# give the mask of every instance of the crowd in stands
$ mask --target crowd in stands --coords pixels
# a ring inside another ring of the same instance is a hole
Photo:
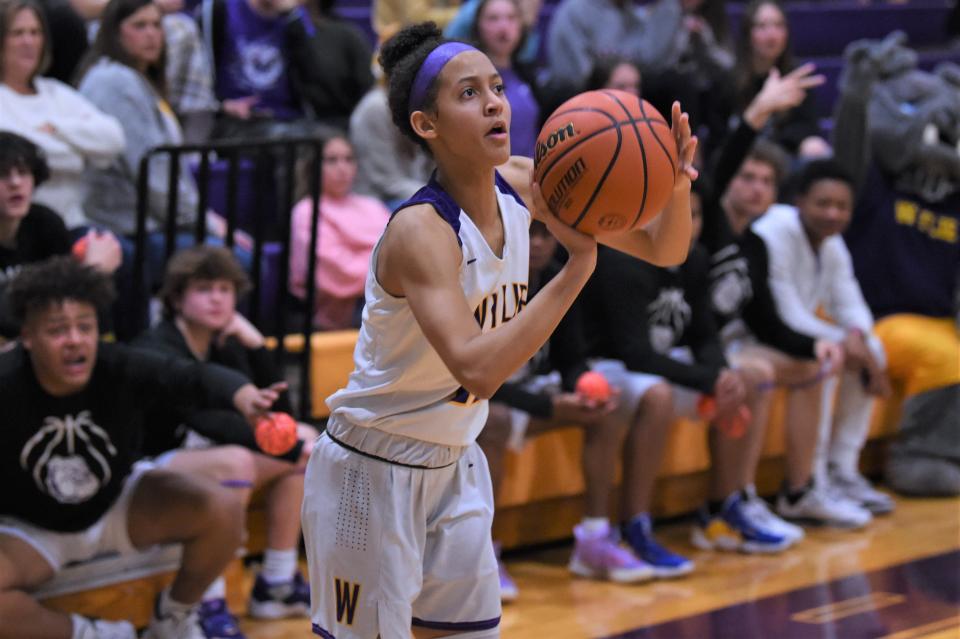
[[[960,495],[960,66],[949,62],[925,71],[900,34],[848,45],[832,118],[824,123],[813,92],[828,79],[792,55],[788,6],[777,0],[749,0],[734,32],[723,0],[557,0],[546,29],[542,0],[374,0],[369,10],[377,42],[338,15],[335,0],[0,0],[0,344],[0,394],[7,411],[0,505],[0,638],[36,633],[76,639],[136,637],[131,623],[98,621],[45,609],[29,594],[70,562],[167,543],[183,544],[182,564],[172,585],[157,598],[151,638],[243,637],[226,603],[222,572],[243,542],[243,511],[255,489],[267,496],[267,548],[250,597],[250,614],[261,619],[308,615],[309,590],[296,566],[304,469],[318,426],[300,423],[294,450],[275,458],[259,450],[249,423],[265,409],[296,413],[261,327],[242,315],[242,296],[255,286],[250,247],[228,248],[219,210],[200,215],[195,155],[155,155],[141,185],[140,163],[155,147],[298,136],[318,139],[316,154],[301,153],[292,176],[280,161],[266,163],[267,182],[296,184],[278,241],[289,246],[281,295],[318,330],[359,328],[371,255],[392,211],[431,179],[431,156],[395,127],[375,49],[404,25],[428,19],[486,52],[503,78],[512,111],[512,154],[532,157],[541,124],[559,103],[583,90],[616,89],[644,97],[663,113],[679,98],[701,138],[689,258],[681,267],[661,268],[601,247],[594,276],[547,346],[494,395],[481,443],[497,489],[504,479],[504,456],[543,432],[572,427],[583,429],[584,519],[574,527],[571,572],[624,583],[684,575],[697,569],[690,559],[656,541],[651,513],[657,473],[675,419],[688,416],[709,423],[710,485],[690,534],[693,545],[703,550],[779,553],[802,541],[807,522],[858,529],[894,509],[894,501],[859,473],[859,460],[877,401],[899,391],[907,399],[882,480],[906,495]],[[755,483],[775,391],[784,393],[785,482],[773,500],[757,494]],[[541,222],[530,226],[529,300],[555,275],[565,256]],[[575,389],[588,370],[601,374],[616,391],[605,401],[588,400]],[[146,198],[146,242],[140,255],[135,240],[138,196]],[[510,601],[520,594],[501,564],[501,596]],[[159,314],[135,303],[141,289],[156,297]],[[620,467],[621,505],[609,509]],[[172,184],[176,189],[175,220],[167,227]],[[211,230],[197,246],[197,225]],[[173,228],[173,258],[164,243]]]

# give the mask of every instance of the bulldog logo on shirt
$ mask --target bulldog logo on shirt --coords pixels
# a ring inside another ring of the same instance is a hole
[[[692,311],[681,288],[666,288],[661,290],[657,298],[648,305],[649,319],[649,337],[651,346],[656,353],[665,354],[679,342],[692,316]]]
[[[75,416],[56,417],[52,416],[45,418],[42,428],[27,441],[22,450],[20,458],[21,467],[31,474],[38,489],[64,504],[78,504],[89,500],[111,479],[112,473],[108,457],[116,457],[117,451],[106,432],[93,422],[90,411],[83,411]]]
[[[268,90],[274,86],[284,72],[284,62],[282,54],[278,48],[270,44],[255,42],[249,42],[239,48],[242,76],[251,89],[259,91]]]

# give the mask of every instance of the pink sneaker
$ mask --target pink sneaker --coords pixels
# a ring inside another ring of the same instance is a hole
[[[651,579],[654,575],[653,569],[639,558],[630,550],[619,545],[618,541],[612,537],[609,527],[601,533],[591,534],[587,533],[580,524],[574,527],[575,545],[568,569],[575,574],[584,577],[609,580],[620,583],[636,583]]]

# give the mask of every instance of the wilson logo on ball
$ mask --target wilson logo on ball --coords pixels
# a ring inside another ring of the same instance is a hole
[[[569,191],[580,179],[584,173],[587,167],[583,159],[579,157],[574,163],[564,174],[551,194],[548,200],[548,205],[552,211],[557,211],[560,207]]]
[[[573,139],[577,134],[572,121],[552,133],[543,141],[538,141],[536,147],[534,162],[536,167],[546,156],[546,155],[558,145],[569,139]]]

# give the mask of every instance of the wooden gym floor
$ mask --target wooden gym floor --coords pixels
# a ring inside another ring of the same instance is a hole
[[[756,639],[771,637],[778,639],[960,639],[960,500],[899,500],[894,514],[878,519],[864,531],[808,530],[808,537],[796,547],[778,556],[754,556],[698,552],[688,543],[689,523],[683,522],[660,527],[659,538],[674,549],[688,554],[698,564],[695,573],[682,579],[627,586],[572,578],[565,569],[571,545],[509,554],[506,562],[520,589],[520,600],[505,607],[501,626],[503,639],[712,639],[717,638]],[[287,639],[311,637],[308,621],[244,622],[243,627],[249,639]]]

